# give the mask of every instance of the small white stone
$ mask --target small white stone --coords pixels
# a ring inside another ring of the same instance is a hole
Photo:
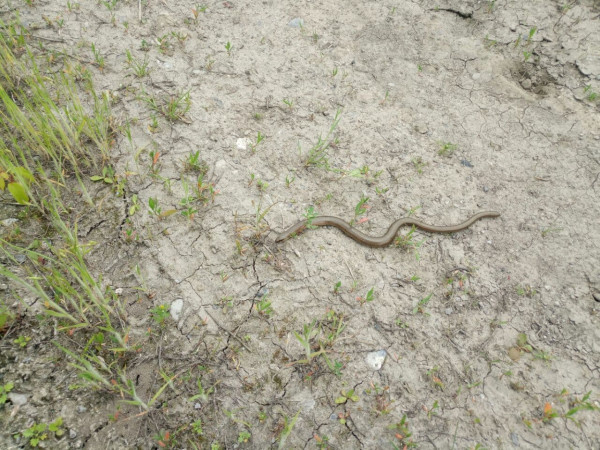
[[[373,370],[380,370],[385,360],[387,354],[385,350],[381,350],[377,351],[368,353],[365,360],[368,366]]]
[[[18,219],[14,218],[8,218],[1,221],[0,220],[0,224],[2,224],[2,226],[8,227],[14,223],[18,222]]]
[[[252,142],[251,141],[249,138],[238,138],[236,142],[237,149],[240,150],[247,150],[248,145]]]
[[[177,322],[178,322],[181,317],[181,313],[183,309],[183,299],[177,299],[171,303],[170,312],[172,318]]]
[[[303,27],[304,23],[304,20],[301,18],[295,18],[286,24],[290,27],[295,28],[299,28]]]

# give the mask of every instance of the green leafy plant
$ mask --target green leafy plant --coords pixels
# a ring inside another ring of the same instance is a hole
[[[2,168],[2,163],[9,164],[9,161],[4,161],[0,160],[0,190],[3,191],[7,189],[15,200],[20,204],[25,205],[29,204],[29,191],[31,183],[35,181],[34,177],[28,169],[22,166],[14,166],[9,170]]]
[[[7,399],[8,399],[8,395],[7,395],[14,387],[14,383],[10,382],[7,383],[3,385],[0,385],[0,405],[1,405],[5,404]]]
[[[164,326],[166,321],[170,316],[170,309],[168,305],[162,304],[151,309],[152,318],[160,327]]]
[[[348,402],[348,401],[357,402],[359,401],[359,397],[355,394],[354,389],[352,389],[346,392],[342,391],[341,390],[341,395],[335,399],[335,403],[338,404],[344,404]]]
[[[102,181],[107,184],[113,184],[115,180],[115,174],[114,169],[108,166],[102,168],[102,175],[98,175],[92,176],[91,175],[90,180],[96,182],[98,181]]]
[[[14,339],[13,342],[15,344],[22,348],[26,347],[31,340],[32,338],[28,336],[19,335],[18,338]]]
[[[29,443],[32,447],[36,447],[43,441],[48,440],[48,432],[53,433],[57,437],[61,437],[64,433],[64,429],[62,428],[63,420],[61,417],[49,424],[43,423],[35,423],[29,428],[22,432],[23,437],[27,439]]]

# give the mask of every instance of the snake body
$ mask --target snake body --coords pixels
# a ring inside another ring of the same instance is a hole
[[[476,214],[465,221],[456,225],[446,226],[437,226],[429,225],[419,220],[408,217],[399,219],[393,222],[385,234],[380,237],[375,237],[369,236],[354,228],[347,222],[339,218],[331,216],[320,216],[313,219],[310,223],[311,226],[332,226],[339,229],[348,236],[361,244],[371,247],[384,247],[389,245],[395,238],[399,229],[403,226],[408,225],[414,226],[423,230],[436,233],[451,233],[463,230],[467,228],[480,219],[487,217],[498,217],[501,213],[494,211],[483,211]],[[307,220],[303,220],[293,225],[275,237],[275,242],[280,242],[285,240],[302,232],[307,226]]]

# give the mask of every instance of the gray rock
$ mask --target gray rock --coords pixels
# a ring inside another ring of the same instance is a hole
[[[173,318],[177,323],[181,317],[181,315],[183,308],[183,303],[184,305],[183,299],[180,298],[173,301],[170,308],[170,313],[172,318]]]
[[[519,441],[518,436],[516,433],[512,432],[510,436],[511,438],[512,444],[517,447],[519,447]]]
[[[87,408],[85,406],[81,405],[79,405],[78,407],[77,405],[77,410],[79,413],[83,413],[87,412]]]
[[[25,394],[23,394],[11,392],[12,393],[8,393],[8,397],[12,404],[16,406],[22,406],[26,404],[28,400],[28,396]]]
[[[71,429],[69,429],[69,438],[71,439],[75,439],[77,436],[77,434],[75,430]]]

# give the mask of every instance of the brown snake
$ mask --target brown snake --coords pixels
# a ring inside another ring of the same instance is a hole
[[[467,220],[456,225],[446,226],[434,226],[426,224],[419,220],[411,218],[402,218],[394,222],[383,236],[379,237],[371,237],[354,228],[349,224],[343,220],[336,217],[328,216],[320,216],[313,219],[310,223],[311,226],[333,226],[339,229],[348,236],[361,244],[372,247],[384,247],[389,245],[394,239],[400,227],[408,224],[429,232],[440,233],[450,233],[460,231],[467,228],[477,221],[485,217],[498,217],[501,213],[494,211],[483,211],[476,214]],[[307,226],[307,220],[303,220],[295,224],[279,234],[275,237],[275,242],[280,242],[285,240],[302,232]]]

